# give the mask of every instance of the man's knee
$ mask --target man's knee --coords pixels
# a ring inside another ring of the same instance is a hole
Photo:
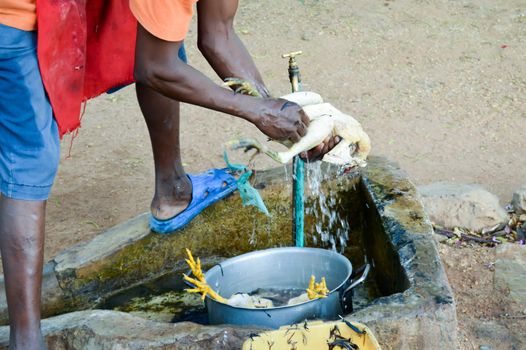
[[[147,64],[140,64],[136,63],[134,69],[134,78],[137,83],[140,83],[149,86],[151,86],[154,80],[154,76],[155,76],[154,72],[150,69],[148,69]]]

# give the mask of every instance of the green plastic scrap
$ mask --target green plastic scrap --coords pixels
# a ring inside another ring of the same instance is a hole
[[[234,164],[229,162],[226,150],[224,152],[223,157],[228,169],[234,172],[242,172],[241,176],[236,180],[238,189],[242,200],[243,206],[247,206],[251,205],[256,207],[259,210],[266,215],[270,217],[271,216],[267,209],[261,196],[257,190],[250,184],[249,180],[253,172],[247,166],[239,164]]]

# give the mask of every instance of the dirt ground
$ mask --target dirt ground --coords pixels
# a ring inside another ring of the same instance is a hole
[[[465,350],[478,349],[480,345],[490,346],[494,349],[511,350],[526,349],[526,310],[521,309],[520,305],[511,305],[506,301],[494,290],[494,280],[495,248],[484,247],[477,245],[469,245],[458,247],[439,243],[439,251],[444,264],[449,281],[454,292],[457,305],[458,331],[458,337],[461,349]]]
[[[497,194],[503,204],[510,199],[512,191],[526,182],[526,163],[519,152],[526,150],[525,124],[526,119],[526,0],[491,1],[399,0],[304,0],[246,0],[241,2],[235,25],[274,95],[286,94],[289,90],[285,61],[279,57],[282,53],[300,49],[305,52],[299,59],[305,89],[317,91],[328,101],[360,120],[373,141],[373,154],[387,156],[397,161],[417,185],[446,180],[479,183]],[[58,176],[48,206],[46,248],[46,260],[68,246],[91,238],[103,230],[148,210],[153,190],[153,165],[148,134],[135,98],[134,87],[129,87],[113,95],[104,95],[88,103],[82,127],[74,141],[69,135],[62,141],[62,159]],[[441,246],[441,252],[459,304],[459,321],[463,349],[479,349],[472,325],[482,318],[496,318],[500,312],[497,301],[485,309],[472,300],[489,297],[493,271],[483,266],[495,258],[490,248],[453,248]],[[186,169],[191,172],[222,166],[221,145],[236,134],[264,139],[255,127],[235,118],[184,104],[182,108],[182,151]],[[196,48],[195,20],[186,44],[191,64],[217,80]],[[257,166],[264,168],[273,164],[262,159]],[[465,278],[476,284],[476,289],[463,282]],[[472,266],[464,270],[458,266]]]

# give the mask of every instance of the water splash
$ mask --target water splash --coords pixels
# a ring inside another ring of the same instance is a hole
[[[289,183],[287,182],[291,181],[289,177],[288,170],[288,166],[286,165],[284,165],[285,181],[285,183]]]
[[[340,253],[344,253],[349,237],[350,227],[343,209],[341,196],[336,195],[337,190],[330,190],[326,185],[324,189],[323,182],[330,179],[335,174],[340,174],[344,173],[344,167],[335,171],[323,171],[321,166],[322,162],[316,162],[312,163],[305,163],[305,194],[312,202],[305,206],[305,214],[314,218],[314,232],[309,232],[314,245],[324,247]],[[252,231],[248,238],[248,243],[253,246],[257,246],[259,239],[256,228],[257,224],[255,217],[252,227]],[[272,244],[272,219],[267,219],[263,225],[263,233],[266,234],[270,244]],[[285,184],[291,183],[294,175],[290,173],[288,167],[284,165]],[[284,187],[291,192],[289,186]]]
[[[341,208],[341,199],[337,196],[332,194],[330,190],[326,188],[322,188],[323,182],[329,178],[331,172],[322,172],[321,162],[315,162],[306,164],[306,187],[310,192],[310,196],[313,201],[312,205],[306,207],[306,214],[310,215],[314,218],[315,226],[315,232],[312,232],[313,242],[316,246],[321,239],[321,245],[329,247],[331,250],[343,253],[346,247],[349,236],[350,226]]]
[[[257,245],[257,241],[256,226],[256,219],[254,218],[253,220],[252,231],[251,235],[249,239],[249,244],[253,246]]]

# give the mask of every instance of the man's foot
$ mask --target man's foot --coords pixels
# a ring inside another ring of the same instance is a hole
[[[153,231],[159,233],[170,233],[183,228],[207,207],[229,195],[237,189],[237,183],[235,178],[224,169],[211,169],[210,171],[195,175],[187,174],[191,188],[190,203],[185,206],[182,201],[176,205],[172,203],[171,208],[177,208],[178,213],[166,219],[161,219],[153,215],[150,218],[150,226]]]
[[[166,182],[166,186],[158,188],[151,204],[151,210],[152,216],[159,220],[166,220],[174,217],[185,210],[191,202],[192,196],[192,184],[189,178],[186,175],[170,183]]]
[[[39,329],[39,331],[32,333],[34,334],[20,335],[11,335],[10,340],[9,349],[18,350],[46,350],[47,348],[43,337]]]

